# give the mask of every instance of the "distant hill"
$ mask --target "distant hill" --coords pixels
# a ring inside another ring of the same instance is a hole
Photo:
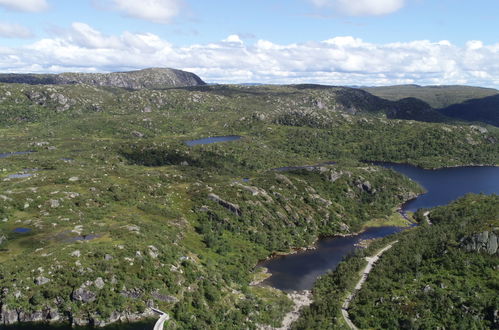
[[[478,99],[468,100],[459,104],[454,104],[442,109],[437,110],[442,114],[446,116],[462,120],[471,121],[481,121],[495,126],[499,126],[499,94]]]
[[[461,103],[473,99],[477,99],[491,96],[499,94],[499,90],[488,88],[455,85],[443,86],[430,86],[408,85],[396,85],[394,86],[372,87],[363,87],[361,89],[379,97],[394,101],[395,101],[410,97],[419,99],[427,103],[432,107],[436,109],[445,108],[451,105]]]
[[[180,87],[205,85],[205,83],[201,78],[194,74],[189,72],[167,68],[151,68],[141,70],[125,72],[103,73],[72,73],[50,74],[0,74],[0,82],[9,83],[20,83],[36,85],[44,85],[48,84],[57,85],[82,84],[107,87],[115,87],[131,89],[158,89],[172,87]]]

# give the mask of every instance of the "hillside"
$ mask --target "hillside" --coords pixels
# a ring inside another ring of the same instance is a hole
[[[133,90],[85,85],[39,85],[2,83],[0,87],[0,286],[0,324],[14,324],[20,321],[65,321],[73,324],[102,326],[109,323],[134,321],[150,316],[149,306],[159,307],[170,315],[172,326],[178,328],[219,329],[230,323],[236,328],[255,328],[262,324],[277,326],[292,304],[281,291],[250,285],[261,275],[253,269],[259,261],[277,253],[288,253],[297,248],[309,247],[319,236],[354,233],[374,217],[386,219],[397,215],[395,207],[423,191],[415,183],[392,171],[364,164],[364,160],[409,163],[429,168],[470,164],[498,164],[499,129],[457,124],[394,119],[389,112],[414,109],[415,101],[391,102],[357,89],[311,85],[281,86],[197,86],[178,88]],[[240,140],[189,147],[185,142],[192,139],[237,134]],[[329,164],[281,172],[272,169],[286,166],[325,163]],[[428,107],[417,100],[420,114]]]
[[[362,89],[372,94],[382,98],[394,101],[406,98],[416,98],[428,103],[431,107],[436,109],[445,108],[451,105],[462,103],[469,100],[483,98],[499,94],[498,90],[490,88],[475,87],[469,86],[430,86],[408,85],[397,85],[393,86],[373,87],[362,87]]]
[[[116,87],[130,89],[159,89],[172,87],[205,85],[205,84],[199,77],[192,73],[184,71],[166,68],[151,68],[135,71],[107,73],[72,73],[50,74],[0,74],[0,82],[8,83],[65,85],[70,84],[85,84],[95,86]]]
[[[477,99],[471,99],[459,104],[454,104],[437,111],[446,116],[461,120],[472,121],[480,121],[495,126],[499,126],[499,95],[495,95]]]

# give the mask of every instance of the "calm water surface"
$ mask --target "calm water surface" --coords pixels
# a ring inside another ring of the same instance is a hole
[[[5,330],[87,330],[91,329],[114,330],[152,330],[156,320],[152,321],[145,321],[137,323],[129,324],[120,324],[112,325],[102,328],[80,327],[72,327],[68,325],[53,325],[40,323],[38,324],[32,324],[30,323],[7,326],[1,325],[0,329]]]
[[[317,249],[300,252],[292,255],[276,257],[261,263],[260,266],[267,267],[272,275],[263,283],[285,291],[311,289],[316,279],[320,276],[335,268],[344,257],[356,250],[355,244],[364,239],[384,237],[404,229],[395,227],[382,227],[380,228],[370,228],[361,234],[345,237],[335,237],[320,240],[317,244]],[[377,164],[391,168],[402,173],[421,184],[428,192],[402,206],[404,211],[416,211],[417,209],[444,205],[468,193],[499,194],[499,167],[471,167],[449,168],[434,170],[425,170],[414,166],[384,163]]]
[[[393,169],[407,176],[417,182],[427,190],[427,193],[420,196],[414,200],[408,202],[404,206],[404,211],[416,211],[420,208],[428,208],[438,206],[445,205],[458,198],[470,193],[481,193],[488,194],[499,193],[499,167],[486,166],[482,167],[467,167],[445,168],[434,170],[426,170],[411,165],[384,163],[376,163],[379,165]]]
[[[405,228],[388,226],[386,227],[376,227],[370,228],[360,234],[351,236],[327,238],[319,240],[315,249],[303,251],[291,255],[281,256],[268,260],[260,264],[260,266],[267,267],[272,276],[263,283],[284,291],[297,290],[306,290],[311,289],[314,283],[319,276],[336,267],[346,255],[350,254],[357,248],[354,246],[362,240],[367,239],[380,238],[404,230]]]
[[[242,138],[241,136],[233,135],[228,135],[230,136],[225,136],[209,137],[200,139],[192,140],[185,141],[185,142],[188,146],[192,146],[199,145],[215,143],[231,141],[238,140]]]
[[[4,158],[15,155],[22,155],[26,154],[33,153],[33,151],[24,151],[22,152],[12,152],[4,153],[0,153],[0,158]]]

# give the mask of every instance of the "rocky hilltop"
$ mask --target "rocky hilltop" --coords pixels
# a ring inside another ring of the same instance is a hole
[[[43,84],[61,85],[78,84],[84,84],[96,86],[117,87],[131,89],[158,89],[172,87],[179,87],[205,85],[205,82],[195,74],[185,71],[167,68],[150,68],[141,70],[125,72],[103,73],[73,73],[51,74],[0,74],[0,82],[11,83],[20,83],[36,85]]]

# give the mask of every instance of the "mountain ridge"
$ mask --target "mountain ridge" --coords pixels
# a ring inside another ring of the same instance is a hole
[[[69,72],[57,74],[20,74],[12,73],[0,74],[0,82],[7,83],[21,83],[33,85],[61,85],[84,84],[101,87],[115,87],[138,90],[139,89],[157,89],[175,87],[197,86],[206,84],[200,77],[190,72],[168,68],[148,68],[146,69],[122,72],[102,73],[77,73]]]

